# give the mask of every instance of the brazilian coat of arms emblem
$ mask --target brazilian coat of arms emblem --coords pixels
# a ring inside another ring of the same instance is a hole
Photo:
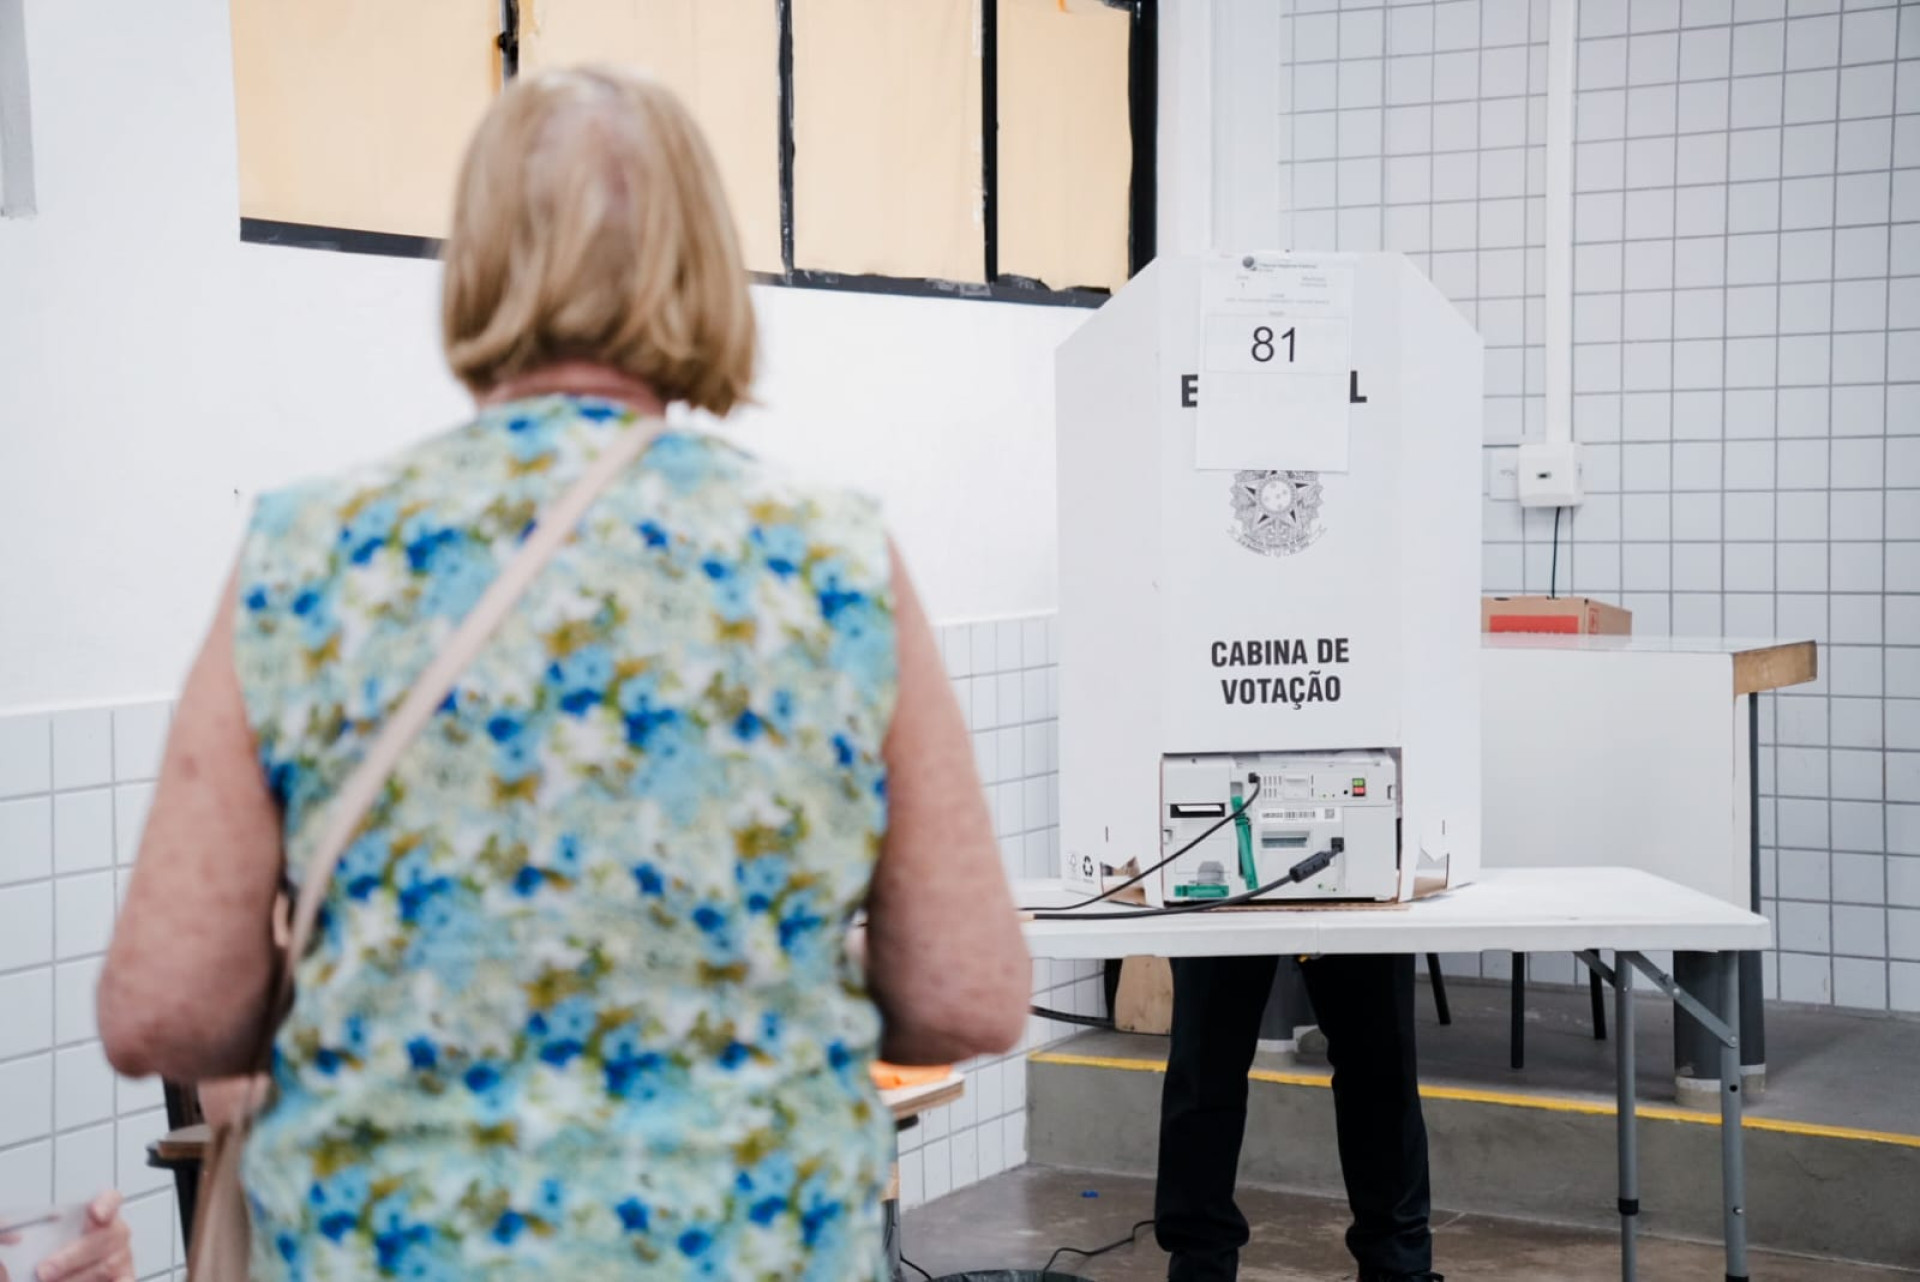
[[[1319,518],[1323,491],[1318,473],[1309,471],[1243,470],[1235,471],[1231,489],[1233,524],[1230,533],[1241,546],[1258,553],[1271,556],[1293,555],[1312,545],[1324,531]]]

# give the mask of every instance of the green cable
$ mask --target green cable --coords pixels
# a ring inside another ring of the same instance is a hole
[[[1234,820],[1238,846],[1240,871],[1248,891],[1258,890],[1260,883],[1252,846],[1251,825],[1241,804],[1242,798],[1241,786],[1236,780],[1232,786],[1231,796],[1236,815]]]

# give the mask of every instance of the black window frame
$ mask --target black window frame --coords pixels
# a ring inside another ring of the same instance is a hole
[[[1111,295],[1103,288],[1052,288],[1037,280],[1001,273],[998,262],[998,173],[997,158],[998,0],[981,0],[983,283],[794,268],[794,187],[793,0],[771,0],[777,9],[778,141],[782,271],[751,273],[754,283],[795,288],[901,296],[971,299],[1083,308],[1098,307]],[[1130,15],[1127,106],[1132,150],[1128,216],[1128,274],[1137,274],[1156,254],[1159,0],[1099,0]],[[404,258],[437,258],[443,243],[441,239],[241,217],[240,235],[242,242]],[[519,0],[503,0],[503,30],[498,37],[504,79],[509,82],[518,72]]]

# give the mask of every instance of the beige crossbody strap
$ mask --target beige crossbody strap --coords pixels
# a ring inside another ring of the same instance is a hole
[[[292,991],[294,967],[305,954],[327,887],[342,856],[385,785],[400,756],[431,719],[470,662],[556,551],[571,537],[583,516],[610,480],[638,457],[654,434],[654,425],[642,422],[626,427],[559,499],[541,515],[520,548],[438,652],[390,718],[327,809],[321,836],[307,866],[292,919],[287,964],[283,967],[273,1011],[282,1011]]]

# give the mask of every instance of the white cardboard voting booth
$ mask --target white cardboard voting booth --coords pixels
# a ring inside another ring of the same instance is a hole
[[[1814,643],[1761,639],[1508,635],[1485,637],[1482,657],[1487,864],[1500,867],[1620,866],[1638,868],[1736,905],[1757,908],[1751,777],[1757,747],[1750,703],[1757,694],[1810,681],[1818,674]]]
[[[1060,545],[1062,876],[1088,891],[1198,843],[1145,885],[1154,903],[1223,896],[1284,874],[1301,855],[1340,848],[1325,870],[1271,898],[1394,900],[1472,878],[1480,859],[1479,619],[1482,347],[1472,327],[1400,254],[1248,254],[1159,259],[1062,344],[1057,360]]]

